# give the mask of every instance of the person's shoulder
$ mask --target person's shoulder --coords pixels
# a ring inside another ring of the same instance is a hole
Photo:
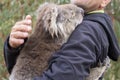
[[[94,29],[98,29],[100,26],[100,24],[96,22],[89,20],[83,20],[81,24],[78,25],[79,28],[83,28],[89,30]]]

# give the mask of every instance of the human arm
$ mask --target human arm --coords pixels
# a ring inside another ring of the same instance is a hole
[[[9,38],[8,36],[4,44],[4,57],[7,68],[8,72],[11,73],[11,71],[16,62],[16,59],[19,54],[20,50],[20,48],[12,48],[9,44]]]
[[[7,68],[9,73],[11,73],[11,71],[16,62],[16,59],[19,54],[20,51],[26,40],[29,35],[29,34],[32,30],[31,25],[32,24],[31,17],[30,15],[27,15],[25,19],[21,21],[16,22],[14,26],[12,27],[10,35],[8,36],[4,44],[4,56]]]

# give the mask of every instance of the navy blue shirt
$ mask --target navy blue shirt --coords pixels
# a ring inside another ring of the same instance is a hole
[[[109,56],[111,59],[116,61],[117,60],[119,55],[120,55],[120,50],[118,46],[117,40],[113,31],[112,26],[110,18],[107,14],[101,13],[95,13],[91,14],[85,15],[83,22],[77,26],[77,27],[73,32],[66,43],[60,48],[60,50],[55,53],[48,62],[49,66],[47,70],[43,72],[42,76],[37,76],[39,77],[34,78],[34,80],[85,80],[85,78],[89,75],[90,71],[90,68],[96,67],[97,66],[99,61],[102,62],[103,62],[106,57]],[[4,47],[4,52],[5,60],[9,73],[11,73],[12,69],[15,64],[17,57],[19,55],[19,51],[22,49],[20,47],[16,49],[11,49],[8,43],[9,39],[9,36],[8,38],[5,42]]]

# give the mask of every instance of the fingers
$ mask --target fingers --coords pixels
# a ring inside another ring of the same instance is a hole
[[[17,32],[11,32],[9,40],[9,43],[11,47],[15,48],[19,46],[24,43],[24,39],[28,37],[29,35],[29,33],[25,32],[15,31]]]
[[[17,31],[18,32],[14,32],[10,34],[11,39],[12,38],[21,39],[27,38],[29,34],[27,32],[23,32]]]
[[[10,45],[12,48],[16,48],[20,45],[24,43],[24,39],[20,39],[12,38],[10,37],[9,41]]]
[[[17,25],[13,26],[11,32],[21,31],[22,32],[26,32],[30,33],[32,31],[32,27],[27,25],[24,25],[20,24],[22,25]]]
[[[9,42],[10,46],[14,48],[18,47],[19,46],[24,43],[24,39],[27,38],[32,31],[32,26],[31,28],[32,23],[32,19],[31,21],[32,17],[29,15],[27,15],[25,19],[21,21],[17,22],[16,23],[12,28],[10,35]]]
[[[15,48],[24,43],[24,39],[28,37],[28,33],[22,32],[17,32],[19,31],[15,32],[12,32],[10,35],[9,43],[11,47]]]
[[[17,21],[15,25],[21,25],[22,24],[27,25],[31,25],[32,23],[31,19],[27,19],[23,20],[18,22]]]

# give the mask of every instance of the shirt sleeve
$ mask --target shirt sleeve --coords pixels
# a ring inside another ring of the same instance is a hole
[[[51,58],[49,62],[49,66],[47,70],[41,75],[43,76],[35,77],[34,80],[85,80],[85,78],[89,75],[90,71],[89,69],[95,65],[96,65],[97,60],[96,59],[97,56],[95,55],[98,55],[97,50],[98,47],[96,47],[97,45],[98,39],[96,38],[96,34],[94,30],[90,28],[91,27],[86,24],[84,24],[84,27],[82,24],[78,26],[72,34],[68,40],[67,43],[64,44],[58,52],[54,53],[54,54]]]
[[[9,38],[8,36],[4,44],[4,57],[7,68],[9,73],[11,73],[12,69],[16,62],[16,59],[19,54],[20,48],[11,48],[8,42],[9,42]]]

